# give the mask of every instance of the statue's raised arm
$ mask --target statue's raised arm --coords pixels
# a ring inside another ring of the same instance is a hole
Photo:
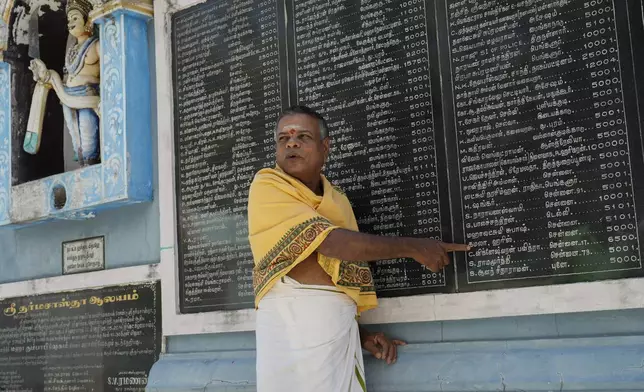
[[[99,162],[100,158],[99,125],[100,50],[98,37],[93,34],[93,26],[88,17],[93,5],[87,0],[69,0],[67,7],[68,28],[70,33],[77,41],[67,52],[65,58],[65,71],[63,79],[56,71],[50,69],[39,59],[33,59],[30,66],[37,84],[34,93],[27,131],[23,147],[26,152],[35,154],[39,151],[47,95],[52,88],[62,103],[66,126],[70,133],[76,158],[83,166]]]
[[[98,110],[100,99],[98,95],[92,96],[78,96],[67,94],[65,85],[60,76],[56,71],[47,69],[45,64],[39,59],[35,59],[31,61],[29,69],[33,72],[35,80],[39,83],[44,84],[46,88],[53,88],[63,105],[76,109],[94,109]]]

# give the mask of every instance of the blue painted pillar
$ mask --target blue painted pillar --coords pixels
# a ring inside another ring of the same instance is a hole
[[[0,61],[0,225],[9,222],[10,216],[10,199],[12,181],[11,176],[11,98],[11,68],[8,63]]]
[[[148,201],[152,199],[153,192],[152,175],[152,164],[150,62],[148,51],[148,22],[152,17],[150,13],[133,10],[119,2],[114,5],[107,3],[104,7],[108,12],[95,11],[94,22],[100,26],[99,32],[101,53],[101,126],[102,178],[104,186],[104,201],[116,200],[127,195],[131,201]]]

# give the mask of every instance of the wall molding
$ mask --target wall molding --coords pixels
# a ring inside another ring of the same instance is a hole
[[[0,284],[0,299],[40,295],[60,292],[99,288],[103,287],[148,282],[159,280],[158,264],[148,264],[136,266],[111,269],[85,273],[76,275],[68,275],[36,279],[4,284]]]
[[[535,339],[516,341],[489,341],[413,344],[399,348],[398,362],[391,367],[365,354],[366,379],[369,391],[416,392],[422,391],[465,392],[531,391],[537,392],[581,390],[604,391],[641,391],[644,384],[643,360],[644,354],[644,336],[614,336],[607,337],[550,339]],[[150,372],[147,390],[156,392],[221,391],[254,391],[256,387],[255,350],[240,350],[202,353],[164,354]]]

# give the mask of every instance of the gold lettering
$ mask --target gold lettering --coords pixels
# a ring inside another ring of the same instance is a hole
[[[9,308],[4,309],[4,315],[7,316],[11,317],[15,315],[16,313],[15,303],[12,303]]]

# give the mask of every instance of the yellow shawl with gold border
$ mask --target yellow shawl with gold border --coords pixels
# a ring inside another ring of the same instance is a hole
[[[339,191],[322,175],[324,196],[318,196],[301,182],[287,174],[278,167],[274,169],[263,169],[256,174],[249,191],[248,206],[248,223],[250,244],[254,259],[253,281],[256,307],[277,280],[286,275],[292,268],[312,254],[325,239],[332,230],[339,228],[358,231],[357,223],[350,203],[346,196]],[[372,275],[368,264],[363,262],[350,262],[328,257],[317,253],[318,263],[330,276],[337,287],[355,301],[360,312],[376,307],[377,301]]]

